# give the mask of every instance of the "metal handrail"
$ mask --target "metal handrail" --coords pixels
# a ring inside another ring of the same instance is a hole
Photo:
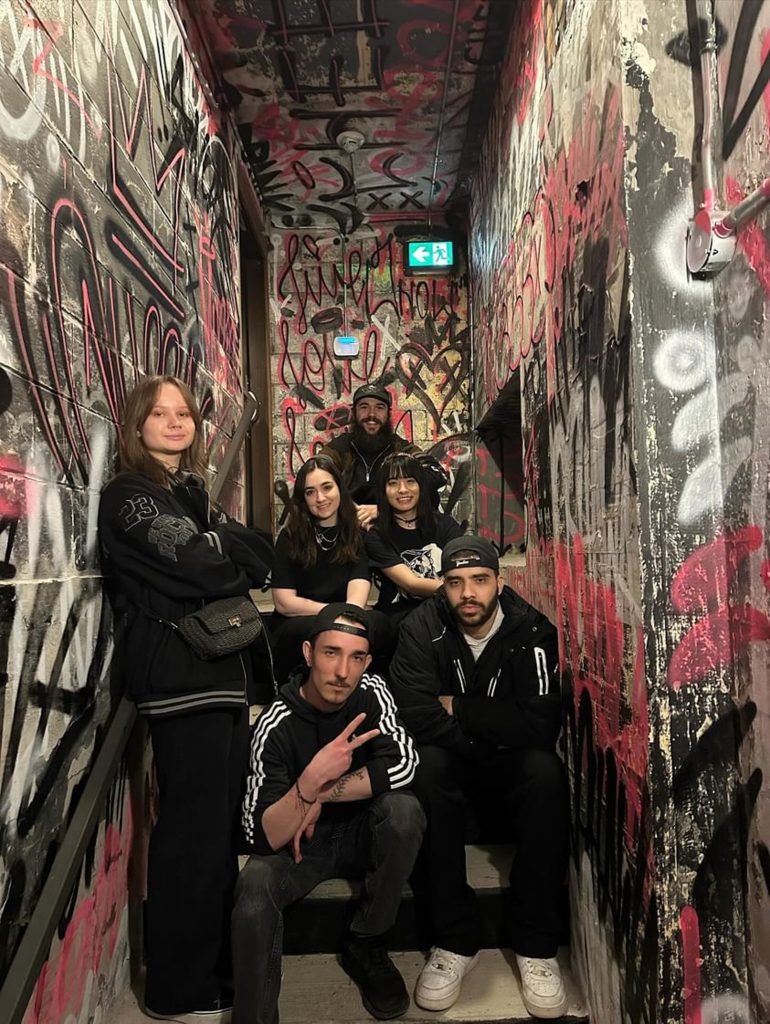
[[[115,711],[64,836],[0,991],[0,1020],[5,1024],[20,1024],[26,1010],[43,964],[48,956],[54,933],[82,863],[86,847],[92,836],[103,807],[107,792],[114,779],[117,767],[123,755],[136,718],[136,706],[124,697]]]

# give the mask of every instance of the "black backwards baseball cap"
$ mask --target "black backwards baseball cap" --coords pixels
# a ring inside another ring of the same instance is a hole
[[[480,567],[488,568],[499,575],[499,557],[493,545],[485,539],[477,536],[462,536],[453,539],[446,544],[442,551],[441,568],[442,575],[454,569]]]
[[[353,407],[358,401],[369,398],[378,400],[384,402],[390,410],[392,402],[391,396],[384,385],[371,384],[367,384],[358,388],[353,395]]]
[[[343,602],[327,604],[315,617],[310,626],[307,638],[311,640],[320,633],[331,630],[335,630],[348,633],[368,639],[369,635],[368,621],[364,610],[356,605]],[[357,624],[341,623],[334,621],[342,616]]]

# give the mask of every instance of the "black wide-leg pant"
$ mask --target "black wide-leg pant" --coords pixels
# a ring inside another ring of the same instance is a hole
[[[416,879],[423,891],[434,945],[466,956],[478,951],[478,925],[475,895],[466,878],[465,843],[470,809],[483,829],[492,828],[496,839],[515,843],[515,854],[510,874],[511,900],[510,941],[515,953],[537,957],[555,957],[562,928],[560,906],[568,856],[568,795],[565,768],[555,753],[532,749],[500,749],[481,762],[471,762],[435,745],[419,747],[420,762],[413,788],[426,812],[427,828]]]
[[[248,712],[244,701],[243,709],[206,711],[165,719],[149,719],[159,794],[158,816],[149,843],[145,930],[147,978],[145,998],[148,1006],[158,1012],[182,1012],[202,1007],[218,996],[223,978],[231,977],[230,948],[230,916],[238,867],[235,841],[248,757]]]

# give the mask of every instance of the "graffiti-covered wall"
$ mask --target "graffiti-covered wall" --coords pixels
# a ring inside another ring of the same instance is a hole
[[[667,849],[661,851],[659,881],[682,991],[680,1018],[688,1024],[701,1020],[770,1020],[770,807],[763,779],[770,768],[767,683],[770,630],[767,587],[768,363],[768,215],[741,230],[733,263],[711,282],[687,278],[684,258],[686,221],[703,200],[700,138],[704,122],[698,33],[684,6],[674,18],[643,23],[641,8],[625,27],[633,52],[629,66],[628,119],[637,188],[628,194],[633,251],[651,254],[648,277],[633,289],[638,360],[647,383],[640,409],[648,450],[640,462],[640,486],[647,509],[642,547],[650,608],[648,646],[650,677],[659,680],[651,753],[656,788],[670,784],[670,804],[659,802]],[[714,140],[718,206],[733,206],[767,176],[768,145],[770,5],[763,0],[717,0],[715,34],[718,46],[718,131]],[[658,216],[648,216],[654,201]]]
[[[756,1021],[770,1020],[770,701],[770,561],[769,451],[770,419],[770,219],[766,210],[757,221],[741,230],[735,263],[716,283],[716,375],[717,416],[723,447],[720,482],[724,497],[725,568],[701,600],[699,621],[692,626],[711,638],[711,657],[722,648],[726,622],[730,622],[730,660],[734,673],[722,722],[730,724],[731,737],[720,749],[739,766],[729,799],[721,807],[714,838],[719,837],[719,858],[735,857],[741,867],[739,885],[732,888],[746,896],[747,979],[751,1012]],[[718,62],[724,124],[722,155],[724,162],[723,196],[731,208],[766,179],[770,165],[770,4],[734,3],[718,0],[715,10],[727,36]],[[696,687],[705,674],[721,668],[718,655],[715,663],[699,664]],[[729,910],[730,889],[724,890],[716,912]],[[728,997],[737,986],[720,978]],[[721,859],[713,858],[718,873]]]
[[[573,803],[571,885],[574,965],[580,970],[596,1022],[654,1020],[658,961],[656,906],[652,872],[651,805],[647,783],[647,697],[644,674],[636,480],[631,412],[634,389],[630,351],[628,238],[624,196],[623,77],[617,58],[619,32],[616,4],[544,0],[521,7],[503,73],[474,196],[471,268],[479,375],[476,399],[480,418],[495,410],[516,370],[521,380],[527,531],[527,570],[511,574],[514,584],[558,623],[566,693],[564,748],[572,779]]]
[[[122,0],[33,0],[0,3],[0,576],[0,979],[4,975],[94,756],[116,696],[110,681],[112,647],[110,615],[102,596],[95,528],[100,488],[113,470],[114,428],[126,392],[143,372],[174,372],[188,380],[202,404],[211,450],[218,450],[239,411],[238,205],[231,138],[207,104],[170,5]],[[114,858],[124,856],[131,828],[117,793],[100,827],[97,845],[59,931],[68,978],[78,979],[77,992],[49,998],[42,978],[34,1019],[57,1021],[63,1005],[70,1020],[92,1019],[96,1004],[114,988],[109,961],[81,938],[82,914],[112,915],[123,915]],[[127,954],[124,930],[116,922],[107,935],[118,971]]]
[[[512,574],[513,582],[557,619],[567,681],[565,752],[571,771],[573,802],[573,957],[584,979],[594,1019],[695,1024],[723,1019],[764,1021],[770,1016],[770,854],[766,778],[769,757],[767,544],[768,406],[768,214],[740,231],[736,258],[715,282],[688,278],[685,260],[686,222],[703,199],[700,149],[703,109],[696,5],[676,2],[580,3],[538,0],[520,11],[475,194],[471,274],[480,369],[476,401],[481,415],[495,409],[514,370],[521,374],[528,543],[526,570]],[[770,3],[716,0],[720,121],[715,167],[723,205],[734,205],[766,178],[770,114]]]
[[[453,480],[444,498],[458,518],[464,518],[469,467],[468,422],[470,349],[465,275],[417,277],[403,273],[403,246],[392,230],[379,227],[344,240],[340,235],[287,233],[273,236],[273,349],[276,464],[279,496],[287,497],[280,483],[291,485],[304,460],[350,423],[352,393],[363,383],[384,383],[393,395],[392,424],[397,433],[435,455],[449,470]],[[360,354],[353,359],[339,359],[332,350],[335,336],[350,334],[360,339]]]

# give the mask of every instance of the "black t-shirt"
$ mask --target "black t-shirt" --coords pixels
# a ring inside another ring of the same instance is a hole
[[[316,564],[308,568],[303,567],[290,558],[286,533],[282,531],[277,539],[275,549],[275,559],[272,571],[271,584],[273,588],[294,590],[299,597],[323,603],[347,601],[347,584],[354,579],[371,580],[367,556],[364,549],[357,560],[349,563],[333,562],[334,548],[326,550],[318,546]],[[330,542],[337,535],[337,526],[329,528],[320,528],[318,532]]]
[[[448,514],[438,513],[435,519],[435,528],[426,530],[418,529],[405,529],[394,525],[389,540],[384,540],[375,527],[363,535],[371,567],[376,570],[405,564],[417,575],[430,579],[438,579],[442,549],[449,540],[463,535],[463,528]],[[379,598],[376,607],[383,612],[401,610],[419,605],[421,599],[403,594],[395,584],[382,574],[377,574],[381,577]]]

